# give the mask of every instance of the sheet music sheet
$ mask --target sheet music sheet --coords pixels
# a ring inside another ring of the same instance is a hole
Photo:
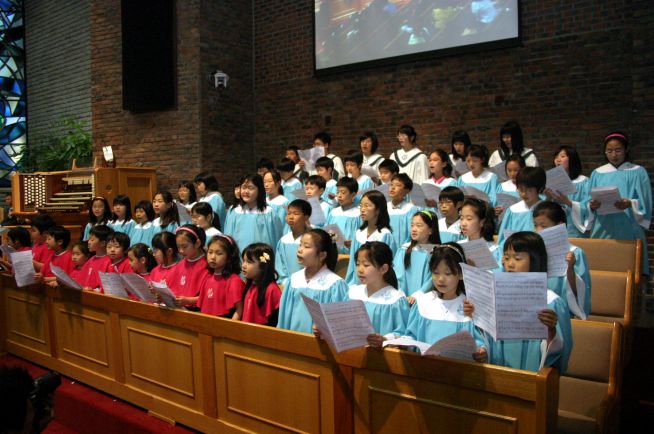
[[[454,170],[458,175],[459,177],[466,173],[470,171],[470,170],[464,160],[458,160],[456,164],[454,166]]]
[[[489,167],[489,170],[497,175],[500,182],[504,182],[504,181],[508,180],[505,167],[506,167],[506,161],[502,161],[502,162],[492,167]]]
[[[337,224],[330,224],[332,225],[327,225],[322,228],[324,230],[330,235],[338,247],[343,247],[346,240],[345,236]]]
[[[98,272],[104,292],[105,294],[117,297],[123,298],[127,298],[129,296],[125,290],[123,281],[117,273]]]
[[[15,252],[10,254],[15,280],[18,287],[24,287],[36,283],[35,276],[35,270],[33,264],[32,250],[27,250],[29,251]]]
[[[152,293],[146,280],[141,276],[135,273],[121,273],[119,275],[122,280],[124,284],[125,289],[132,294],[141,300],[150,303],[156,302],[156,297]]]
[[[303,189],[305,188],[299,188],[295,190],[290,193],[298,199],[307,200],[307,198],[306,191]]]
[[[311,172],[315,171],[315,164],[317,159],[324,156],[324,147],[320,146],[316,146],[309,149],[303,150],[299,150],[298,153],[300,158],[305,161],[305,165],[304,170],[307,172]]]
[[[598,215],[605,215],[619,213],[624,211],[615,207],[615,203],[621,200],[620,194],[617,186],[607,186],[603,187],[594,187],[590,193],[592,199],[602,203],[601,205],[596,211]]]
[[[60,283],[67,287],[74,289],[80,290],[82,289],[81,285],[72,278],[71,276],[58,266],[51,264],[51,270]]]
[[[431,200],[432,200],[438,203],[438,200],[440,195],[441,189],[433,184],[425,182],[425,183],[421,184],[422,190],[426,199]]]
[[[380,192],[385,196],[386,202],[392,201],[391,200],[391,199],[389,191],[390,186],[387,184],[382,184],[374,188],[376,190]]]
[[[191,222],[192,218],[187,208],[183,205],[181,203],[175,202],[175,204],[177,208],[180,220],[180,222]]]
[[[534,272],[516,273],[501,272],[493,274],[495,285],[496,324],[498,340],[521,339],[546,339],[548,335],[547,328],[538,318],[538,312],[547,307],[547,274]]]
[[[464,251],[466,259],[474,261],[474,266],[483,270],[489,270],[497,268],[498,264],[489,248],[485,239],[481,238],[476,240],[464,242],[460,244]]]
[[[565,276],[568,268],[568,264],[565,258],[570,251],[570,245],[567,230],[565,224],[560,224],[556,226],[542,230],[539,234],[542,237],[546,247],[548,260],[548,276]]]
[[[419,207],[423,207],[423,208],[427,206],[425,202],[425,194],[422,188],[419,184],[414,184],[412,189],[410,193],[411,202],[415,204],[415,205]]]
[[[16,250],[11,246],[3,244],[1,244],[0,247],[0,249],[5,257],[9,259],[11,254],[16,252]]]
[[[562,166],[558,166],[546,171],[546,188],[557,191],[562,194],[567,196],[576,192],[576,186],[572,182],[568,174]]]
[[[171,308],[175,309],[177,307],[175,301],[176,297],[164,282],[151,282],[153,289],[160,295],[161,299],[165,306]]]
[[[310,205],[311,205],[312,211],[310,218],[310,223],[315,226],[323,225],[326,221],[326,217],[322,208],[320,201],[318,197],[313,197],[307,200]]]
[[[420,351],[421,354],[423,354],[431,347],[430,344],[412,339],[408,337],[399,337],[399,338],[387,340],[383,342],[382,346],[385,347],[390,345],[394,346],[405,347],[417,347]]]
[[[378,178],[379,178],[379,174],[377,170],[374,168],[368,165],[364,164],[361,168],[361,174],[369,176],[371,179]]]
[[[515,204],[521,201],[522,200],[518,197],[503,193],[497,193],[496,196],[496,201],[498,206],[502,206],[505,210],[506,209]]]
[[[466,330],[461,330],[461,331],[443,338],[434,344],[425,351],[422,355],[432,355],[446,357],[454,359],[473,361],[472,354],[476,352],[477,348],[475,341],[471,334]]]
[[[495,291],[492,273],[461,263],[466,290],[466,297],[475,307],[472,318],[475,325],[489,333],[495,340],[497,335],[496,326],[495,297]]]
[[[465,197],[473,197],[490,203],[490,201],[488,195],[482,191],[474,187],[466,186],[460,186],[462,187],[458,187],[463,191]]]

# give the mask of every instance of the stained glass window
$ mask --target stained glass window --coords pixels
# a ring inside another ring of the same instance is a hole
[[[8,175],[15,167],[20,157],[19,153],[26,142],[26,116],[24,68],[25,64],[24,41],[23,1],[0,0],[0,186],[6,186],[10,184]]]

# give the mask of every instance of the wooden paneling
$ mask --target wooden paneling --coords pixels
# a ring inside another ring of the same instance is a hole
[[[49,335],[49,330],[47,322],[48,316],[45,310],[46,306],[45,296],[23,290],[6,289],[5,292],[5,304],[6,326],[7,342],[16,345],[45,354],[50,354]]]

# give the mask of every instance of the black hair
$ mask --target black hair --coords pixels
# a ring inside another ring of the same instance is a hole
[[[324,190],[326,187],[326,183],[325,179],[321,176],[317,175],[310,175],[306,180],[304,185],[311,184],[316,186],[320,189]]]
[[[447,267],[453,272],[459,273],[460,279],[457,288],[457,296],[461,294],[465,294],[465,287],[462,270],[460,263],[465,263],[466,261],[465,255],[462,247],[458,243],[452,242],[438,245],[433,249],[429,264],[430,271],[434,273],[441,261],[444,261]],[[439,298],[442,298],[442,295],[434,285],[432,289],[437,293]]]
[[[105,243],[114,232],[113,229],[105,225],[95,225],[90,230],[90,235],[95,236],[98,240]]]
[[[470,146],[468,152],[467,157],[479,158],[482,162],[482,167],[488,167],[489,156],[488,149],[483,145],[478,145],[474,144]]]
[[[217,192],[219,189],[219,185],[217,180],[215,176],[208,172],[201,172],[195,176],[193,182],[196,184],[201,183],[205,184],[205,188],[206,192]]]
[[[320,157],[317,159],[315,164],[316,168],[321,167],[327,169],[334,169],[334,165],[333,160],[328,157]]]
[[[505,157],[507,157],[513,153],[521,155],[524,149],[524,145],[523,134],[522,130],[519,124],[514,120],[510,120],[503,125],[500,129],[499,135],[500,143],[500,147],[503,152]],[[510,151],[502,139],[503,135],[511,135],[511,142],[512,150]]]
[[[119,205],[124,205],[126,209],[125,212],[125,216],[122,225],[124,225],[129,222],[132,218],[131,201],[127,195],[117,195],[113,200],[112,206]],[[117,221],[118,219],[117,215],[112,212],[112,220]]]
[[[83,254],[88,258],[94,255],[94,253],[89,250],[88,245],[88,241],[79,240],[74,244],[73,248],[77,247],[82,253]]]
[[[268,286],[277,280],[278,276],[275,270],[275,257],[274,251],[269,245],[262,243],[253,243],[246,247],[242,253],[241,257],[252,262],[258,262],[261,273],[257,280],[247,279],[242,295],[242,299],[244,300],[249,289],[254,285],[257,287],[257,306],[261,308],[265,301],[265,297]],[[265,263],[260,259],[264,257]],[[267,259],[263,256],[267,254]]]
[[[371,141],[371,153],[373,153],[374,154],[377,150],[379,145],[379,141],[377,136],[375,132],[371,131],[365,131],[359,138],[359,143],[363,142],[365,140],[370,139]]]
[[[510,249],[516,252],[524,252],[528,253],[530,260],[530,272],[547,272],[548,265],[547,249],[541,236],[534,232],[529,231],[515,232],[505,241],[503,253],[505,254]]]
[[[436,149],[429,153],[429,158],[433,154],[437,154],[444,165],[442,171],[443,171],[443,175],[447,177],[451,177],[453,170],[453,168],[449,157],[445,151],[441,149]]]
[[[393,160],[389,159],[385,159],[379,164],[378,169],[379,170],[386,170],[393,174],[399,173],[399,165]]]
[[[259,159],[256,164],[256,169],[264,168],[268,170],[268,171],[272,171],[274,168],[274,163],[269,159],[264,157],[260,159]]]
[[[347,188],[350,193],[357,193],[359,188],[358,183],[355,179],[345,176],[338,179],[337,184],[336,183],[337,188],[341,187],[343,188]]]
[[[151,202],[147,200],[141,200],[134,206],[134,210],[141,209],[145,212],[148,221],[153,221],[155,218],[155,213]]]
[[[155,235],[152,240],[152,248],[159,250],[163,252],[165,258],[165,253],[168,249],[172,249],[173,258],[178,258],[178,251],[175,234],[166,230]]]
[[[417,211],[413,216],[412,219],[419,216],[423,221],[431,230],[432,232],[429,237],[428,243],[433,244],[441,244],[440,234],[438,224],[438,215],[429,210]],[[411,254],[413,249],[418,243],[418,241],[412,239],[405,253],[403,262],[406,269],[410,268],[411,262]]]
[[[180,224],[180,220],[178,210],[176,204],[174,203],[172,194],[168,191],[159,191],[154,195],[155,199],[157,195],[161,195],[165,203],[170,205],[169,209],[165,212],[163,216],[160,216],[160,224],[161,228],[166,228],[169,224],[174,223]]]
[[[3,433],[17,432],[22,432],[24,428],[28,414],[28,403],[30,396],[34,390],[34,382],[31,376],[24,367],[14,366],[0,366],[0,392],[3,398],[0,408],[0,419],[3,423],[2,430]]]
[[[106,198],[100,197],[95,197],[91,200],[91,204],[89,208],[89,221],[92,225],[103,224],[108,223],[111,219],[113,214]],[[104,207],[104,211],[102,216],[98,219],[92,211],[92,205],[97,201],[103,202]]]
[[[313,138],[314,142],[317,139],[321,140],[323,143],[327,144],[331,144],[331,135],[325,131],[321,131],[314,134]]]
[[[128,235],[121,232],[115,231],[107,237],[107,243],[114,241],[119,244],[119,245],[123,250],[126,255],[130,245],[130,239]]]
[[[448,186],[443,189],[440,193],[438,198],[439,202],[446,200],[452,201],[455,205],[464,201],[465,196],[462,190],[457,187],[452,186]]]
[[[553,160],[557,157],[560,152],[565,152],[568,158],[568,170],[570,179],[573,180],[577,179],[582,173],[582,165],[580,157],[577,151],[574,147],[566,145],[562,145],[557,150],[554,155]]]
[[[561,224],[567,224],[567,217],[565,212],[562,206],[556,202],[550,201],[542,201],[535,207],[532,213],[533,218],[543,215],[548,219],[555,223],[556,225]]]
[[[227,257],[227,259],[222,271],[223,276],[227,277],[233,274],[239,274],[241,271],[239,248],[235,241],[232,237],[223,235],[214,235],[209,241],[207,245],[207,252],[214,243],[218,243],[225,252]],[[207,264],[207,270],[214,274],[216,272]]]
[[[351,162],[355,163],[358,167],[361,167],[363,163],[363,156],[361,152],[357,150],[350,150],[343,159],[343,163]]]
[[[456,159],[465,159],[467,155],[469,149],[472,143],[470,138],[467,132],[463,130],[458,130],[453,133],[451,140],[451,150],[452,156]],[[454,144],[458,142],[464,143],[464,154],[462,155],[458,153],[455,149]]]
[[[329,270],[334,271],[335,269],[338,258],[338,252],[337,247],[332,238],[327,232],[321,229],[311,229],[303,235],[310,235],[316,247],[317,253],[326,252],[325,264]]]
[[[387,203],[384,195],[380,192],[376,190],[370,190],[363,194],[361,199],[366,198],[374,205],[378,212],[378,215],[376,225],[376,230],[381,232],[381,229],[386,228],[392,232],[392,229],[390,225],[390,216],[389,218]],[[360,228],[360,229],[364,229],[368,227],[368,221],[364,221]]]
[[[29,232],[26,228],[22,227],[15,227],[10,229],[7,233],[7,237],[14,243],[19,242],[21,247],[32,247],[31,237]]]
[[[484,240],[489,241],[493,241],[496,228],[496,219],[494,209],[490,204],[480,199],[469,197],[463,201],[461,208],[462,209],[467,206],[473,209],[474,213],[480,221],[483,220],[483,224],[481,230],[481,235]]]
[[[185,180],[184,180],[180,182],[178,186],[178,190],[183,187],[189,190],[189,203],[195,203],[197,200],[197,196],[196,192],[195,187],[192,182]]]
[[[295,168],[295,162],[292,160],[288,158],[282,158],[278,164],[277,165],[277,170],[281,172],[293,172]]]
[[[141,259],[145,258],[146,262],[145,263],[146,270],[148,273],[158,265],[150,249],[146,244],[142,243],[137,243],[128,248],[128,253],[131,252],[137,259]]]
[[[291,151],[295,153],[299,160],[299,153],[300,149],[298,146],[294,145],[291,145],[286,148],[287,151]]]
[[[414,183],[413,182],[409,176],[405,173],[397,173],[399,174],[395,174],[391,177],[391,181],[395,181],[396,180],[402,183],[405,189],[409,191],[409,192],[412,191]]]
[[[310,217],[312,213],[312,209],[310,204],[305,200],[301,199],[295,199],[287,205],[287,209],[293,208],[297,209],[301,211],[304,216]]]
[[[230,209],[236,208],[242,204],[242,200],[240,198],[240,194],[238,198],[235,194],[230,205]],[[245,178],[244,176],[240,176],[238,180],[233,187],[234,191],[237,187],[240,191],[240,188]]]
[[[48,214],[38,214],[32,219],[30,225],[38,230],[40,234],[43,234],[49,230],[49,228],[55,225],[55,222],[52,217]]]
[[[624,133],[620,131],[612,131],[605,137],[602,150],[603,150],[605,161],[607,162],[609,161],[605,154],[607,145],[611,140],[615,140],[619,142],[624,146],[625,152],[625,156],[624,161],[630,161],[629,146],[630,144],[628,136]]]
[[[384,265],[388,265],[388,271],[384,274],[383,278],[386,283],[394,288],[398,288],[398,282],[396,274],[393,267],[393,254],[391,249],[386,243],[375,241],[371,241],[363,244],[355,253],[355,261],[358,261],[360,253],[367,252],[368,259],[377,269]]]
[[[212,206],[207,202],[198,202],[191,208],[191,213],[199,214],[209,219],[211,226],[221,231],[221,223],[218,214],[214,212]]]
[[[177,229],[175,233],[175,237],[184,236],[190,243],[195,244],[199,239],[200,243],[200,250],[204,250],[204,246],[206,241],[206,236],[205,231],[193,224],[186,224],[181,226]]]
[[[56,225],[51,227],[48,231],[48,235],[52,236],[55,241],[62,241],[62,248],[65,249],[67,248],[70,242],[71,236],[70,231],[62,226]]]
[[[507,171],[508,163],[511,162],[516,162],[519,166],[520,171],[526,167],[526,163],[524,158],[519,154],[512,154],[506,159],[505,166],[505,173],[508,177]]]
[[[545,170],[541,167],[525,167],[519,171],[516,180],[516,187],[536,188],[539,194],[543,192],[545,188],[546,184],[546,175]]]
[[[408,136],[410,141],[413,145],[415,145],[417,138],[417,134],[413,126],[405,124],[406,125],[401,125],[399,129],[398,130],[398,134],[404,134]]]
[[[263,177],[265,178],[266,175],[270,175],[272,179],[275,183],[279,184],[278,189],[278,193],[279,195],[283,195],[283,188],[281,185],[282,179],[280,174],[277,170],[273,169],[270,169]]]
[[[258,174],[250,174],[245,176],[241,185],[250,182],[257,188],[256,206],[259,211],[264,211],[267,206],[266,200],[265,189],[263,183],[263,178]]]

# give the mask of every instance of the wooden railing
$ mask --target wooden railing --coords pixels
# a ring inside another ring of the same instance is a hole
[[[537,373],[441,358],[423,358],[416,354],[398,350],[355,349],[335,356],[327,345],[310,335],[249,324],[90,293],[37,286],[17,289],[11,277],[0,276],[0,349],[49,368],[148,410],[155,415],[207,432],[246,432],[394,433],[435,432],[468,433],[555,433],[556,427],[559,377],[556,370],[545,368]]]

